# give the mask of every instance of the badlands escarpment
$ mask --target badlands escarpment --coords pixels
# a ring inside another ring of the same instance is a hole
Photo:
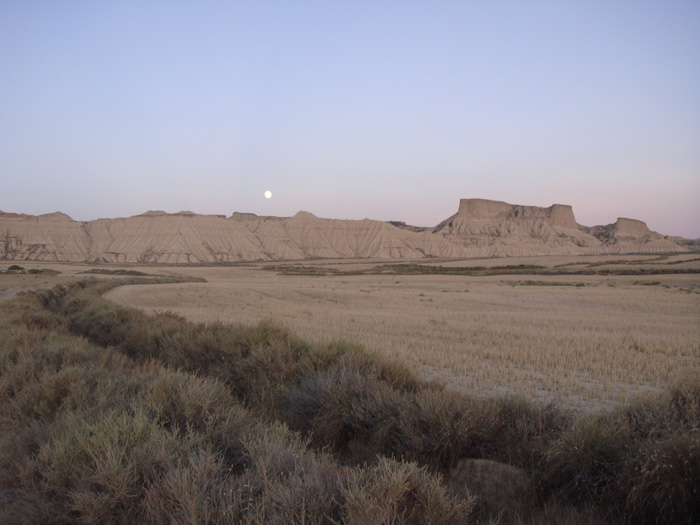
[[[169,213],[153,211],[129,218],[103,219],[85,222],[75,221],[65,214],[57,213],[36,216],[0,212],[0,259],[69,262],[147,263],[208,263],[265,260],[290,260],[314,258],[371,258],[476,257],[679,252],[700,248],[699,242],[661,235],[649,230],[643,221],[621,218],[609,225],[588,227],[577,224],[571,206],[556,204],[549,207],[523,206],[482,199],[461,199],[458,212],[432,229],[371,220],[339,220],[319,218],[308,212],[300,212],[291,218],[265,217],[244,213],[234,213],[230,218],[223,215],[200,215],[189,212]]]

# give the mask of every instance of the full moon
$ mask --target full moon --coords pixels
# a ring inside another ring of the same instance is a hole
[[[269,191],[265,191],[264,195],[266,199],[270,199],[272,195],[271,191],[267,190]]]

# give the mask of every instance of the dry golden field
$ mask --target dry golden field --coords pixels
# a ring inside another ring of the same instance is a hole
[[[700,274],[620,275],[621,271],[700,268],[697,256],[683,255],[662,259],[652,256],[499,259],[432,263],[447,268],[539,265],[557,271],[577,272],[583,269],[618,272],[610,275],[552,275],[510,274],[505,268],[494,275],[408,275],[399,273],[352,275],[357,271],[376,267],[380,262],[317,261],[285,266],[309,275],[280,274],[284,266],[261,265],[159,269],[165,273],[183,273],[207,278],[208,282],[145,287],[121,287],[110,292],[108,299],[149,311],[173,311],[195,321],[219,321],[251,324],[267,318],[290,328],[300,336],[310,341],[350,340],[407,363],[423,377],[444,383],[448,388],[477,395],[514,394],[545,402],[552,401],[576,410],[594,411],[613,406],[638,394],[653,391],[689,375],[700,374]]]
[[[613,406],[640,393],[657,390],[688,375],[700,375],[700,274],[635,274],[644,271],[699,270],[698,254],[663,257],[651,256],[559,257],[457,261],[416,261],[421,267],[416,274],[404,273],[407,266],[387,261],[310,261],[277,265],[268,263],[213,267],[161,266],[131,268],[152,274],[187,275],[207,278],[207,283],[120,287],[107,294],[110,300],[149,311],[173,311],[195,321],[218,321],[251,324],[268,319],[287,327],[309,341],[348,340],[407,363],[423,377],[444,383],[447,388],[475,395],[516,394],[543,402],[553,401],[575,410],[594,411]],[[20,263],[25,268],[51,268],[62,272],[58,275],[0,275],[0,299],[26,287],[47,286],[76,278],[92,266]],[[428,265],[459,271],[482,266],[477,275],[423,274]],[[388,263],[379,275],[366,271]],[[541,275],[542,270],[568,273],[563,275]],[[541,266],[533,271],[516,267],[520,265]]]

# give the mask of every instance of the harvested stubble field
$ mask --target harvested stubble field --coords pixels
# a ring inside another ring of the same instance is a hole
[[[222,267],[186,267],[160,268],[159,272],[206,278],[207,282],[163,285],[156,288],[139,286],[117,288],[106,296],[112,301],[151,312],[172,311],[194,321],[254,324],[266,319],[283,325],[308,341],[349,340],[407,364],[422,377],[445,384],[447,388],[472,395],[521,395],[539,402],[552,402],[575,411],[594,412],[615,406],[645,392],[660,390],[688,376],[700,374],[700,263],[696,254],[668,256],[549,257],[500,260],[418,262],[414,264],[388,264],[378,261],[318,261],[277,265],[262,264]]]

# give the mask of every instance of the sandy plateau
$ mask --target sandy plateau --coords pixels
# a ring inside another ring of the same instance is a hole
[[[399,221],[321,219],[308,212],[300,211],[292,217],[272,217],[236,212],[229,217],[222,215],[202,215],[187,211],[176,213],[151,211],[132,217],[79,222],[60,212],[37,216],[0,212],[0,260],[57,262],[190,264],[253,261],[346,258],[416,259],[423,258],[469,258],[560,255],[651,253],[681,253],[700,249],[700,241],[664,235],[651,231],[643,221],[620,217],[612,224],[589,227],[577,224],[571,205],[555,204],[549,207],[525,206],[483,199],[460,199],[458,211],[434,227],[411,226]]]

